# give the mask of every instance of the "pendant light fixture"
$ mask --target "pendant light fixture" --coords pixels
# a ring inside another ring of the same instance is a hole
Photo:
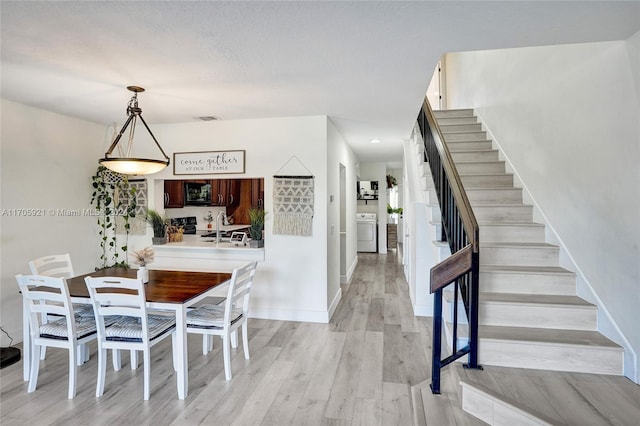
[[[123,174],[132,175],[143,175],[156,173],[168,166],[170,162],[169,158],[165,153],[142,116],[142,111],[138,106],[137,94],[142,92],[146,89],[136,86],[127,86],[128,90],[134,92],[132,97],[127,106],[127,113],[128,117],[124,125],[105,154],[106,155],[97,162],[102,165],[113,171]],[[140,158],[135,158],[131,157],[134,136],[138,117],[151,136],[153,140],[164,157],[164,160]],[[128,141],[125,150],[119,145],[118,150],[120,157],[110,157],[125,131],[130,125]]]

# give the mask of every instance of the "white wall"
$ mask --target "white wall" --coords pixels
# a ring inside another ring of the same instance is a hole
[[[242,178],[265,177],[265,209],[267,213],[265,228],[265,261],[259,264],[251,300],[251,316],[263,318],[323,322],[328,322],[328,285],[334,287],[335,277],[328,277],[328,229],[327,130],[327,116],[306,117],[219,121],[158,125],[152,126],[154,133],[169,156],[174,152],[224,150],[246,150],[246,174],[194,175],[188,178],[220,178],[231,177]],[[273,178],[274,174],[314,175],[315,195],[313,233],[311,237],[272,235],[273,201]],[[157,174],[149,177],[149,205],[163,211],[162,180],[175,178],[171,166]],[[129,246],[134,250],[147,246],[150,242],[150,234],[145,237],[133,238]],[[171,214],[177,216],[176,210],[172,209]],[[336,267],[339,273],[339,257]]]
[[[341,296],[341,289],[340,258],[341,254],[340,235],[340,217],[341,207],[344,207],[346,220],[345,227],[346,236],[344,245],[346,266],[346,274],[345,281],[349,282],[357,265],[356,241],[356,160],[354,154],[330,119],[327,123],[327,150],[328,156],[327,179],[328,192],[326,196],[327,202],[327,234],[328,238],[327,253],[328,280],[327,285],[327,299],[331,313],[333,313]],[[346,167],[345,206],[340,206],[340,168],[341,164]]]
[[[578,274],[578,294],[606,308],[599,315],[599,329],[625,346],[625,374],[632,377],[638,369],[636,355],[640,350],[640,330],[636,313],[640,302],[640,140],[638,88],[640,35],[636,34],[626,41],[447,54],[447,102],[449,108],[475,107],[531,195],[532,199],[557,235],[558,243],[565,249],[564,264],[576,262]],[[625,337],[615,339],[618,331]]]
[[[33,108],[2,99],[1,104],[1,188],[0,247],[1,269],[0,298],[1,303],[0,324],[12,337],[15,343],[22,341],[22,304],[15,278],[15,274],[29,274],[28,261],[45,255],[70,253],[76,273],[91,272],[98,263],[99,249],[95,216],[68,216],[62,211],[73,211],[91,208],[91,177],[97,169],[97,158],[103,154],[104,126]],[[22,216],[19,209],[29,209],[39,216]],[[10,342],[3,333],[0,345],[5,346]]]

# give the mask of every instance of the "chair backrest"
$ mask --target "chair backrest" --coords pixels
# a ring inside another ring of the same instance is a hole
[[[118,277],[86,277],[85,280],[92,303],[95,315],[99,338],[104,341],[106,335],[104,318],[107,316],[123,316],[139,318],[142,328],[142,341],[149,341],[147,316],[146,305],[146,297],[144,289],[144,285],[141,279],[137,279]]]
[[[75,276],[73,269],[70,255],[68,254],[46,256],[30,261],[29,266],[32,274],[36,275],[69,278]]]
[[[225,315],[224,320],[225,324],[229,323],[230,316],[233,309],[242,309],[243,315],[247,315],[248,311],[250,292],[257,265],[257,260],[237,269],[234,269],[232,275],[225,304]]]
[[[30,315],[30,332],[33,336],[38,337],[40,333],[40,328],[46,321],[46,317],[48,314],[64,316],[66,320],[67,330],[67,336],[76,336],[76,325],[73,316],[73,309],[67,284],[64,278],[35,275],[16,275],[16,279]]]

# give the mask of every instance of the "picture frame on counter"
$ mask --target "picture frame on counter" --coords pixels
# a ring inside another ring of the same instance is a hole
[[[229,151],[214,151],[192,152],[176,152],[173,159],[174,175],[192,175],[215,174],[240,174],[245,173],[245,160],[246,150],[231,150]]]

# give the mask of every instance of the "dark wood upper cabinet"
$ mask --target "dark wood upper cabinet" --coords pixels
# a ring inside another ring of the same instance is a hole
[[[180,208],[184,207],[184,181],[180,180],[164,180],[164,208]]]
[[[226,190],[223,184],[224,180],[218,179],[210,180],[211,184],[212,193],[211,200],[211,206],[225,206],[224,200],[224,196],[226,195]]]
[[[255,178],[251,180],[251,207],[256,208],[264,209],[264,178]]]
[[[214,206],[221,206],[232,207],[238,205],[240,198],[240,187],[241,179],[216,179],[211,181],[212,194],[211,205]]]

